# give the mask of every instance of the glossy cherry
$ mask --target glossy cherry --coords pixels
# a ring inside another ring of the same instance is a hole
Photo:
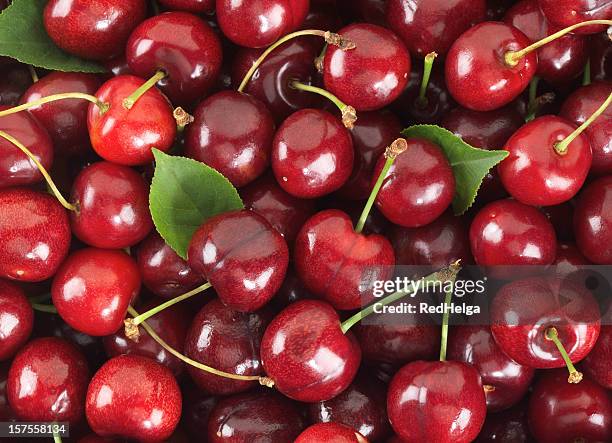
[[[582,254],[573,243],[558,243],[556,257],[554,263],[556,274],[562,276],[577,276],[576,272],[581,271],[581,267],[590,265],[590,262]]]
[[[29,338],[32,331],[34,319],[34,314],[31,305],[24,292],[20,287],[13,283],[8,281],[0,280],[0,361],[9,360],[26,343]]]
[[[597,81],[608,80],[612,79],[612,45],[606,32],[602,32],[591,36],[589,40],[590,54],[589,60],[591,71],[591,79]]]
[[[594,181],[583,190],[577,200],[573,223],[578,249],[592,262],[598,264],[612,264],[612,250],[601,245],[607,245],[612,239],[612,176],[607,176]]]
[[[519,442],[528,443],[532,443],[533,439],[529,431],[527,420],[527,404],[522,402],[512,408],[501,412],[488,414],[482,429],[478,437],[475,441],[477,443],[515,443]]]
[[[312,425],[302,432],[295,441],[295,443],[315,443],[319,442],[350,443],[367,443],[367,441],[364,437],[351,427],[339,423],[332,422],[328,423],[320,423]]]
[[[605,325],[602,324],[599,337],[595,345],[592,350],[582,362],[582,367],[591,380],[593,380],[608,389],[612,389],[612,373],[610,370],[612,351],[612,325],[607,324]]]
[[[547,20],[552,24],[560,28],[568,27],[574,24],[589,20],[604,19],[609,19],[612,14],[612,4],[605,0],[538,0],[538,3]],[[606,26],[600,25],[593,25],[577,29],[573,32],[581,34],[591,34],[604,31]]]
[[[17,105],[20,99],[20,98],[32,83],[32,78],[29,70],[26,65],[15,63],[8,64],[7,66],[1,66],[2,58],[0,58],[0,63],[2,74],[0,78],[0,105],[13,106]]]
[[[166,8],[173,10],[181,10],[188,11],[194,13],[208,13],[214,10],[215,2],[214,0],[160,0],[159,3]]]
[[[218,402],[218,398],[210,395],[201,390],[197,389],[195,385],[191,383],[183,386],[182,390],[183,396],[182,420],[189,434],[195,438],[199,438],[202,434],[203,430],[207,430],[210,414]]]

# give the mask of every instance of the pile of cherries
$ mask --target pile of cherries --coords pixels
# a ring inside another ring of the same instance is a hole
[[[611,442],[612,430],[612,292],[598,298],[570,277],[587,265],[612,265],[612,105],[612,1],[598,0],[48,0],[42,17],[47,34],[62,51],[103,64],[107,74],[52,72],[0,58],[0,421],[69,422],[71,442],[88,443],[138,441],[258,443],[390,442]],[[490,324],[452,325],[405,316],[400,325],[367,309],[374,299],[372,281],[392,279],[396,264],[431,268],[431,278],[454,282],[460,264],[485,266],[500,285],[491,297]],[[223,174],[238,190],[246,208],[208,218],[195,230],[184,261],[156,232],[148,203],[154,169],[153,149],[203,162]],[[453,216],[450,206],[461,182],[439,144],[424,138],[401,138],[401,128],[417,124],[439,125],[479,149],[506,149],[510,155],[486,176],[473,206],[462,216]],[[553,276],[504,274],[503,265],[556,267]]]

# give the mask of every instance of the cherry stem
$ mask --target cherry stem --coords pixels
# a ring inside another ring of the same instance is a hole
[[[591,84],[591,67],[590,58],[588,58],[586,63],[585,65],[584,74],[583,72],[582,86],[587,86]]]
[[[399,155],[409,148],[407,142],[404,138],[398,138],[387,147],[384,154],[386,161],[380,174],[373,188],[361,214],[356,225],[355,230],[356,233],[361,233],[364,227],[370,212],[389,170],[397,157]]]
[[[561,141],[554,144],[554,148],[556,152],[560,155],[565,155],[569,149],[569,145],[597,119],[608,107],[612,102],[612,92],[600,107],[583,123],[575,130]]]
[[[395,302],[414,292],[413,288],[408,288],[404,291],[398,291],[385,297],[381,300],[373,303],[359,312],[350,317],[341,323],[341,330],[345,335],[350,329],[350,328],[362,320],[375,312],[375,308],[385,306]],[[423,278],[423,284],[434,281],[445,281],[454,280],[461,267],[460,266],[460,261],[458,260],[447,267],[430,274]]]
[[[568,383],[577,384],[582,380],[583,376],[581,372],[577,371],[564,347],[559,338],[557,329],[554,327],[548,327],[545,332],[545,338],[548,340],[553,341],[562,356],[563,360],[564,360],[569,372]]]
[[[76,206],[70,203],[64,198],[52,179],[50,175],[44,167],[31,151],[15,138],[5,132],[0,130],[0,137],[8,141],[20,149],[36,166],[45,179],[50,189],[59,202],[68,210],[73,211],[77,211]]]
[[[440,350],[439,361],[446,361],[448,340],[448,336],[450,313],[450,306],[452,298],[453,293],[454,283],[456,279],[457,273],[453,273],[455,274],[450,275],[448,281],[452,282],[452,285],[450,285],[449,290],[445,292],[444,307],[443,317],[442,321],[441,338]]]
[[[56,308],[51,304],[47,304],[31,303],[32,308],[35,310],[42,312],[57,314],[58,312]]]
[[[430,52],[425,56],[424,61],[423,76],[421,81],[419,95],[417,99],[417,105],[423,107],[427,106],[428,102],[426,95],[427,89],[429,82],[434,61],[438,54],[435,52]]]
[[[294,79],[289,85],[291,88],[303,91],[315,93],[328,99],[336,105],[341,112],[342,117],[342,121],[345,127],[353,130],[354,124],[357,120],[357,116],[355,108],[344,103],[334,95],[325,89],[302,83]]]
[[[62,439],[59,433],[54,428],[53,433],[53,435],[54,443],[62,443]]]
[[[173,112],[173,116],[177,124],[177,128],[179,132],[182,132],[186,126],[194,121],[194,117],[187,112],[181,107],[176,107]]]
[[[28,65],[28,69],[30,73],[33,83],[36,83],[40,80],[39,79],[38,75],[35,69],[32,65]]]
[[[141,322],[142,326],[145,330],[158,344],[175,357],[188,364],[206,372],[225,378],[243,381],[257,381],[262,385],[270,388],[274,386],[274,382],[269,377],[255,376],[248,376],[230,373],[219,370],[213,368],[191,359],[176,350],[164,341],[146,322]],[[128,311],[135,319],[140,314],[131,306],[129,306]]]
[[[123,100],[122,104],[126,109],[130,110],[141,97],[159,81],[166,77],[166,73],[162,71],[157,71],[150,79],[145,82],[138,88],[129,96]]]
[[[60,100],[69,99],[83,99],[89,101],[99,107],[101,115],[107,112],[110,107],[110,105],[101,101],[95,96],[83,93],[73,92],[69,93],[63,93],[50,95],[34,101],[30,102],[4,110],[0,111],[0,117],[16,113],[48,103]]]
[[[529,87],[529,100],[527,110],[527,114],[524,121],[528,122],[532,121],[535,117],[538,108],[537,95],[537,91],[540,80],[540,77],[534,76],[531,81]]]
[[[521,58],[547,44],[581,27],[593,25],[605,25],[612,26],[612,20],[591,20],[579,23],[570,26],[552,34],[518,51],[509,51],[505,53],[504,58],[507,65],[512,67],[516,66]]]
[[[318,73],[322,74],[324,70],[324,61],[325,55],[327,51],[328,45],[326,42],[321,52],[317,57],[314,62],[314,65]]]
[[[255,72],[267,57],[271,53],[278,47],[288,41],[301,36],[319,36],[324,38],[327,43],[338,47],[344,51],[356,48],[355,44],[351,41],[335,33],[328,31],[314,30],[310,29],[293,32],[286,35],[268,47],[254,63],[245,75],[237,90],[239,92],[243,92]]]

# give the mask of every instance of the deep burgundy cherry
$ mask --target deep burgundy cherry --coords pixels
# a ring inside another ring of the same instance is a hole
[[[194,114],[195,120],[187,128],[185,143],[185,154],[189,157],[207,164],[220,172],[231,181],[234,186],[241,187],[253,181],[263,173],[269,165],[275,126],[273,118],[263,103],[251,96],[233,91],[223,91],[209,97],[199,104]]]
[[[0,277],[23,281],[36,282],[45,280],[53,276],[68,253],[71,237],[68,215],[65,210],[53,196],[25,188],[13,188],[0,191],[0,242],[3,246],[0,250]]]
[[[170,149],[176,134],[176,123],[172,113],[172,109],[166,97],[157,88],[152,88],[139,98],[131,109],[124,108],[123,101],[145,82],[141,78],[130,75],[120,75],[109,80],[97,91],[96,96],[101,101],[110,105],[110,109],[102,115],[98,107],[92,103],[89,108],[87,121],[92,145],[97,154],[106,160],[125,165],[142,165],[153,160],[151,149],[155,148],[164,151]]]
[[[418,138],[409,138],[407,151],[399,155],[389,170],[377,197],[376,204],[385,217],[395,224],[406,227],[417,227],[426,225],[432,222],[445,212],[451,203],[455,193],[455,180],[451,166],[440,148],[435,144],[427,140]],[[381,155],[376,165],[372,179],[372,186],[376,181],[384,166],[386,159]]]
[[[387,407],[390,421],[393,428],[400,437],[409,441],[426,441],[466,443],[473,441],[478,434],[484,422],[486,414],[486,405],[485,396],[480,376],[474,367],[463,362],[435,361],[431,362],[417,361],[405,365],[391,380],[387,397]]]
[[[65,421],[75,424],[83,417],[84,409],[85,395],[89,378],[89,372],[86,359],[76,346],[60,338],[50,337],[32,340],[16,355],[10,367],[7,385],[8,400],[12,409],[21,420],[32,421]]]
[[[326,88],[345,103],[352,106],[359,111],[377,110],[391,103],[399,96],[406,86],[411,67],[411,61],[409,52],[399,38],[391,31],[376,25],[361,23],[355,23],[338,30],[339,34],[355,43],[356,47],[346,52],[335,46],[329,46],[326,52],[324,60],[324,83]]]
[[[578,197],[574,217],[574,231],[578,248],[591,262],[598,264],[612,264],[612,249],[601,246],[609,244],[612,240],[612,176],[601,178],[587,186]]]
[[[529,404],[528,415],[529,427],[539,443],[545,443],[572,442],[576,441],[603,442],[612,440],[612,402],[609,392],[589,379],[585,379],[578,384],[568,384],[565,379],[566,373],[562,370],[545,372],[535,385]]]
[[[591,69],[591,79],[595,81],[610,80],[612,79],[612,45],[606,31],[590,36],[589,40],[590,54],[589,61]]]
[[[223,303],[232,309],[243,312],[252,312],[260,308],[269,301],[282,284],[289,261],[288,247],[282,236],[261,216],[249,210],[227,212],[209,219],[196,231],[191,241],[188,252],[188,262],[192,269],[202,275],[212,284]]]
[[[83,58],[97,60],[107,60],[121,54],[124,50],[125,44],[132,30],[145,18],[147,6],[145,0],[51,0],[46,5],[44,12],[44,28],[56,45],[67,52]]]
[[[221,43],[218,36],[206,22],[197,16],[186,12],[170,12],[154,16],[140,23],[132,33],[126,47],[126,58],[133,73],[143,78],[150,78],[160,69],[168,75],[157,83],[175,105],[191,105],[206,93],[215,82],[221,68],[222,54]]]
[[[215,1],[213,0],[160,0],[159,3],[166,8],[172,10],[181,10],[188,11],[194,13],[208,13],[214,11]]]
[[[294,258],[296,270],[303,283],[312,293],[325,300],[338,309],[346,310],[362,308],[373,299],[373,281],[385,281],[392,276],[395,260],[392,246],[386,238],[378,234],[365,235],[354,231],[353,224],[349,216],[341,211],[332,209],[318,212],[306,222],[298,234],[295,245]]]
[[[182,419],[183,423],[189,434],[196,438],[201,436],[203,431],[207,429],[210,414],[218,402],[218,398],[210,395],[199,389],[193,383],[183,384],[182,391],[183,396]]]
[[[86,417],[91,429],[100,436],[116,436],[143,441],[155,441],[164,440],[172,434],[178,423],[181,415],[181,394],[176,380],[170,370],[156,362],[145,357],[133,355],[122,355],[108,360],[94,375],[87,390],[86,405]]]
[[[609,19],[612,15],[612,3],[606,0],[538,0],[538,3],[548,21],[552,24],[560,28],[568,27],[574,24],[589,20],[604,19]],[[581,34],[590,34],[605,31],[605,25],[594,25],[579,28],[573,32]]]
[[[527,406],[526,402],[522,402],[512,408],[504,411],[488,414],[482,429],[478,437],[475,441],[477,443],[533,443],[534,441],[528,429],[527,416]]]
[[[128,306],[139,293],[141,280],[137,265],[134,260],[123,251],[88,248],[73,252],[64,262],[54,278],[51,292],[54,305],[65,322],[75,329],[93,336],[105,336],[113,333],[122,327]]]
[[[71,201],[77,206],[77,210],[70,213],[72,229],[75,235],[82,241],[94,247],[117,249],[132,246],[144,239],[154,227],[149,210],[148,187],[141,175],[129,167],[107,162],[97,162],[82,170],[75,180],[71,195]]]
[[[34,117],[25,111],[20,113],[10,114],[0,118],[0,130],[15,138],[27,148],[47,170],[51,169],[54,157],[54,147],[51,139],[45,127]],[[29,159],[18,147],[4,138],[0,138],[0,188],[29,185],[43,181],[43,177],[34,162]],[[0,105],[0,112],[10,107]]]
[[[290,194],[300,198],[317,198],[335,191],[345,184],[349,177],[353,168],[354,160],[353,145],[349,131],[343,126],[339,119],[326,111],[314,109],[304,109],[294,113],[282,123],[275,135],[272,148],[272,168],[279,185]]]
[[[558,241],[569,241],[574,239],[572,224],[567,221],[573,219],[574,209],[573,201],[569,201],[559,205],[543,207],[539,209],[550,221],[554,227]]]
[[[521,58],[515,66],[509,66],[505,61],[504,57],[507,52],[520,50],[530,45],[532,41],[520,31],[512,26],[499,22],[484,22],[469,29],[458,38],[448,52],[445,64],[445,74],[447,86],[454,99],[463,106],[478,111],[487,111],[499,108],[511,102],[526,88],[535,73],[537,65],[537,56],[534,51]]]
[[[294,402],[272,391],[260,392],[253,392],[227,397],[220,401],[211,413],[208,425],[208,443],[232,443],[258,441],[267,441],[277,443],[292,443],[305,425],[300,412]],[[205,432],[204,428],[200,432]]]
[[[536,209],[513,200],[508,199],[494,202],[489,204],[480,210],[472,222],[470,229],[470,241],[472,253],[477,264],[483,266],[508,265],[549,265],[555,260],[556,238],[554,228],[545,216]]]
[[[340,329],[340,320],[337,313],[332,306],[322,301],[312,300],[300,300],[288,306],[274,318],[264,333],[261,346],[261,357],[265,372],[275,383],[275,388],[285,395],[296,400],[306,402],[324,401],[335,397],[349,386],[356,374],[361,360],[361,352],[353,334],[349,331],[345,336]]]
[[[464,31],[485,19],[486,5],[485,0],[418,0],[410,2],[399,0],[389,0],[387,4],[386,18],[389,25],[402,39],[410,51],[421,58],[432,51],[444,56],[452,44]]]
[[[8,281],[0,280],[0,361],[4,361],[10,359],[28,340],[32,331],[34,319],[34,314],[31,305],[24,292],[20,287],[13,283]]]
[[[562,243],[558,243],[556,257],[554,263],[556,274],[560,276],[579,276],[582,267],[592,264],[587,260],[573,243]]]
[[[600,335],[593,349],[582,362],[582,367],[591,380],[595,381],[608,389],[612,389],[612,371],[610,371],[612,351],[612,325],[601,325]]]
[[[354,429],[340,423],[331,422],[329,423],[318,423],[310,426],[301,433],[295,441],[295,443],[314,443],[323,442],[346,443],[367,443],[368,441],[359,433]]]
[[[27,66],[17,63],[13,63],[11,58],[11,64],[2,67],[2,59],[0,56],[0,66],[2,74],[0,78],[0,105],[14,106],[18,104],[20,98],[32,83],[32,78]]]

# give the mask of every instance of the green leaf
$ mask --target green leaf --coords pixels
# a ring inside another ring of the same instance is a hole
[[[456,191],[453,203],[453,210],[456,215],[462,214],[470,208],[474,202],[478,191],[487,172],[510,154],[504,150],[486,150],[473,147],[451,132],[436,125],[416,125],[403,130],[402,134],[406,137],[417,137],[426,139],[441,147],[453,169],[456,183]]]
[[[187,259],[187,250],[192,237],[195,232],[205,220],[215,215],[229,211],[242,209],[244,206],[236,190],[228,179],[214,169],[205,164],[192,159],[168,155],[157,149],[153,149],[156,165],[149,196],[150,209],[156,229],[169,246],[183,259]]]
[[[43,24],[43,10],[48,0],[13,0],[12,4],[0,14],[0,55],[10,57],[27,64],[51,70],[74,72],[98,73],[105,72],[104,68],[96,63],[80,59],[65,52],[55,45],[47,34]]]

